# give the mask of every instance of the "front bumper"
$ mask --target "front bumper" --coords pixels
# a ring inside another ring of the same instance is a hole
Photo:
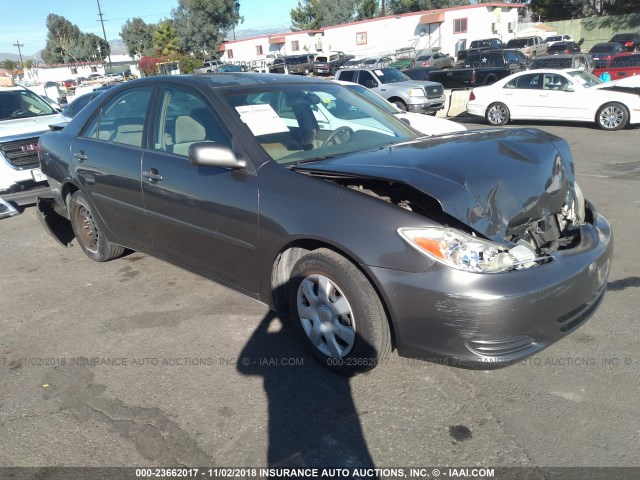
[[[402,356],[425,359],[467,368],[494,368],[510,364],[532,355],[555,342],[582,324],[595,312],[605,293],[613,248],[611,228],[605,217],[594,214],[594,224],[583,225],[580,245],[572,249],[555,252],[553,261],[529,269],[495,274],[466,273],[437,264],[426,272],[410,273],[370,266],[370,271],[382,287],[392,320],[398,353]]]
[[[443,95],[442,97],[432,98],[422,103],[412,104],[407,104],[407,111],[414,113],[431,113],[436,112],[443,109],[445,104],[445,98]]]
[[[44,182],[37,182],[30,180],[17,182],[7,189],[0,191],[0,197],[9,202],[11,202],[21,206],[35,204],[38,196],[42,196],[50,193],[50,189],[46,181]]]

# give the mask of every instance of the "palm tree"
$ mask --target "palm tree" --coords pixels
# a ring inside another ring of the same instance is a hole
[[[153,42],[154,48],[159,55],[166,56],[179,52],[179,39],[177,33],[170,20],[163,20],[158,25],[153,34]]]

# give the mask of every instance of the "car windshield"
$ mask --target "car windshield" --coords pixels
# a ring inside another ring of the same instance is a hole
[[[28,90],[10,90],[8,91],[0,91],[0,120],[4,120],[51,115],[56,113],[54,109],[36,94]]]
[[[527,47],[527,39],[513,39],[508,42],[507,47],[510,48],[522,48]]]
[[[584,87],[587,88],[603,83],[603,81],[598,78],[590,73],[583,71],[571,71],[567,73],[578,83]]]
[[[382,68],[373,70],[373,72],[376,76],[383,84],[400,82],[412,80],[407,76],[398,70],[394,68]]]
[[[600,44],[596,45],[590,49],[589,53],[606,53],[610,52],[615,51],[616,47],[615,45],[607,44]]]
[[[298,164],[365,150],[375,149],[416,138],[417,134],[408,126],[389,113],[349,89],[337,84],[323,83],[304,85],[261,85],[239,92],[235,90],[226,92],[225,97],[256,140],[271,158],[281,164]]]

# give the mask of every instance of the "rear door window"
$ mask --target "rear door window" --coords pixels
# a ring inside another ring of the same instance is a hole
[[[107,102],[99,112],[86,126],[80,136],[87,138],[110,141],[116,143],[140,147],[144,147],[144,139],[143,134],[152,87],[140,87],[123,91]]]

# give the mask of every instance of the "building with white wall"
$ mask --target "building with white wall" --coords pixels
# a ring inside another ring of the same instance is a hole
[[[498,37],[505,42],[516,36],[518,19],[518,9],[525,8],[525,4],[515,4],[499,2],[492,2],[382,17],[323,28],[319,30],[274,34],[227,42],[221,45],[219,52],[222,61],[252,61],[265,59],[268,54],[278,54],[287,55],[299,53],[339,50],[361,57],[392,53],[401,48],[415,48],[416,51],[439,46],[442,51],[455,56],[459,50],[466,49],[471,41],[476,39]]]
[[[288,55],[310,53],[317,53],[317,45],[321,45],[322,30],[313,30],[311,31],[289,32],[261,36],[226,42],[221,45],[219,49],[219,54],[221,61],[228,62],[254,61],[259,62],[264,61],[275,55]]]
[[[391,53],[398,49],[411,47],[419,50],[436,47],[440,47],[442,51],[455,56],[459,50],[466,49],[472,40],[484,38],[498,37],[505,42],[514,37],[517,31],[518,9],[523,8],[525,4],[510,4],[499,2],[493,2],[396,15],[383,17],[323,28],[323,50],[340,50],[361,56]]]

